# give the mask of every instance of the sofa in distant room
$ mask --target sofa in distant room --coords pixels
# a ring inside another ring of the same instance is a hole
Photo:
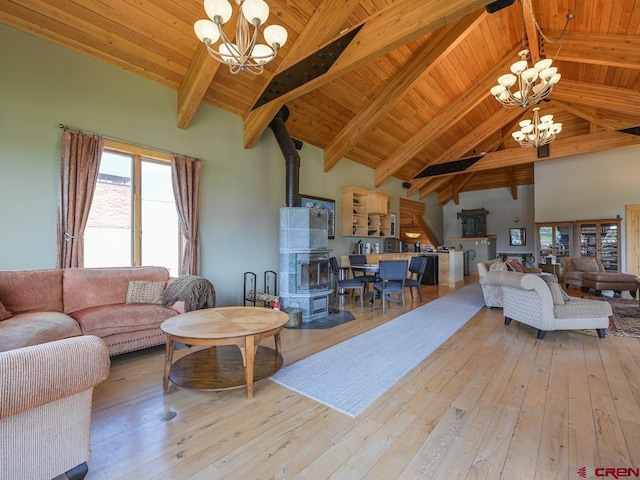
[[[504,261],[500,258],[496,258],[488,261],[476,263],[479,276],[479,282],[482,288],[486,308],[494,307],[503,308],[503,294],[501,285],[493,284],[486,274],[490,271],[512,271],[520,273],[539,273],[543,270],[539,268],[530,268],[525,266],[519,261],[515,259]]]
[[[13,271],[0,271],[0,352],[81,335],[94,335],[103,339],[111,356],[165,343],[165,336],[159,327],[163,321],[184,311],[215,307],[215,291],[212,284],[202,277],[186,276],[171,278],[166,268],[154,266],[143,267],[81,268]]]

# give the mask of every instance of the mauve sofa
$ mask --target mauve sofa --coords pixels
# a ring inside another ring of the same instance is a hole
[[[0,352],[80,335],[94,335],[104,339],[110,355],[114,355],[165,343],[165,336],[159,327],[163,321],[182,312],[182,301],[172,306],[160,304],[126,304],[129,280],[143,280],[157,282],[168,282],[170,278],[168,270],[163,267],[121,267],[115,268],[83,268],[10,271],[0,271],[0,302],[13,316],[0,322]]]

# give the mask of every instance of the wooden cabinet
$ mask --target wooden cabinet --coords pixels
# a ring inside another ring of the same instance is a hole
[[[382,238],[390,236],[391,232],[390,205],[390,196],[384,192],[367,190],[355,187],[346,187],[342,189],[342,236],[371,237]]]
[[[579,256],[592,257],[602,261],[606,271],[616,272],[620,271],[619,255],[620,247],[620,219],[600,219],[596,220],[581,220],[576,222],[577,230],[579,237]]]
[[[558,264],[560,263],[560,258],[573,256],[573,222],[554,222],[552,223],[537,223],[536,226],[537,263],[546,263],[545,260],[549,255],[555,256]]]

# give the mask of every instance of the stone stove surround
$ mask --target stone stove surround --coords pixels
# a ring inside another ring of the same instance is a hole
[[[326,257],[328,273],[328,261],[330,250],[328,246],[328,212],[322,209],[303,207],[282,207],[280,211],[280,296],[281,308],[298,308],[302,310],[302,321],[307,322],[327,317],[329,309],[328,295],[333,291],[329,286],[330,282],[319,279],[316,286],[299,288],[305,283],[299,278],[300,272],[299,258],[311,257],[323,260]]]

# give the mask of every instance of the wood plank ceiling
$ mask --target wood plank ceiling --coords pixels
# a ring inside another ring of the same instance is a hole
[[[510,137],[519,120],[532,117],[531,109],[505,109],[488,93],[499,75],[507,72],[523,45],[532,50],[532,58],[553,58],[563,78],[540,108],[563,124],[563,131],[551,145],[549,159],[640,144],[640,137],[617,131],[640,125],[640,0],[517,0],[511,5],[489,15],[484,0],[268,0],[272,12],[267,23],[281,23],[289,32],[289,41],[260,77],[245,73],[232,75],[227,68],[210,58],[193,33],[192,23],[205,16],[202,0],[3,0],[0,4],[0,22],[162,84],[177,91],[177,125],[186,130],[203,101],[244,118],[245,147],[251,148],[283,103],[291,110],[287,128],[293,137],[325,150],[325,172],[346,158],[375,170],[376,187],[392,176],[411,183],[408,194],[438,192],[440,202],[457,201],[459,193],[490,188],[509,188],[515,199],[518,185],[533,184],[533,163],[538,160],[535,149],[522,148]],[[362,27],[328,72],[253,110],[255,104],[276,75],[339,37],[342,31]],[[414,179],[426,166],[444,163],[486,151],[484,158],[460,173]],[[557,42],[569,13],[574,17],[562,42]],[[229,31],[236,25],[231,19]]]

